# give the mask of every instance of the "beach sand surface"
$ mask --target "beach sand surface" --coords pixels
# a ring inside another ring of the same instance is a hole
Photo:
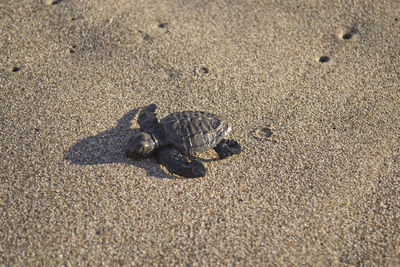
[[[287,265],[400,265],[400,1],[390,1],[226,1],[176,0],[156,1],[0,0],[0,7],[0,263],[9,266],[64,265],[68,266],[163,265],[240,265],[244,266]],[[123,156],[127,141],[138,127],[137,116],[142,107],[156,102],[159,119],[175,111],[198,110],[219,114],[229,120],[232,130],[229,137],[238,141],[244,149],[241,154],[219,161],[212,150],[200,155],[208,171],[204,178],[184,179],[170,174],[153,159],[130,160]]]

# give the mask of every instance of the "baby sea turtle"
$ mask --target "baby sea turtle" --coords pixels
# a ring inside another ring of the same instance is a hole
[[[217,115],[200,111],[186,111],[173,113],[164,118],[159,121],[155,112],[157,107],[154,103],[145,108],[139,113],[138,120],[141,130],[129,139],[126,152],[126,156],[130,158],[145,157],[156,155],[160,164],[164,165],[171,173],[190,178],[199,177],[206,175],[206,170],[204,166],[200,161],[195,159],[190,160],[189,157],[207,150],[213,148],[217,153],[221,159],[241,152],[241,147],[236,141],[232,140],[222,139],[232,130],[226,121]]]

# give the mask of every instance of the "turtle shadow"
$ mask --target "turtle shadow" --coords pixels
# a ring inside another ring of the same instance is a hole
[[[166,174],[158,165],[155,159],[130,159],[125,156],[125,151],[128,139],[133,135],[139,131],[139,129],[132,129],[130,126],[132,121],[141,108],[137,108],[130,111],[118,120],[116,126],[93,136],[81,139],[71,146],[68,150],[64,152],[64,159],[76,165],[96,165],[116,163],[131,165],[145,169],[148,176],[159,178],[179,179],[177,177]]]

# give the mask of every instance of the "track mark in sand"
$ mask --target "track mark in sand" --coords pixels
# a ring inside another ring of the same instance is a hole
[[[352,34],[351,33],[347,33],[343,35],[342,38],[346,40],[350,39],[352,36]]]
[[[168,25],[168,23],[161,23],[157,26],[160,28],[166,28]]]
[[[203,67],[200,69],[202,74],[208,74],[209,73],[209,69],[205,67]]]
[[[346,42],[350,42],[350,39],[354,39],[356,34],[357,36],[359,33],[358,29],[355,27],[347,27],[347,30],[340,30],[335,37],[340,40],[344,40]],[[331,56],[335,56],[337,51],[335,50],[338,50],[334,48],[337,46],[332,46],[332,48],[327,51],[325,51],[326,54],[316,58],[316,62],[317,61],[321,63],[326,63],[330,61],[331,60]],[[331,40],[331,43],[336,43],[337,45],[337,40]],[[343,43],[338,44],[343,46]]]
[[[262,140],[268,138],[270,138],[273,134],[272,130],[268,127],[264,127],[262,128],[256,128],[254,129],[252,134],[255,139]]]
[[[343,40],[347,40],[351,39],[354,35],[358,33],[358,30],[355,28],[351,28],[351,29],[344,33],[341,37]]]
[[[329,60],[331,59],[327,56],[322,56],[319,58],[319,62],[324,63],[331,61]]]
[[[71,54],[75,53],[75,50],[77,46],[76,45],[72,45],[72,46],[69,50],[69,51]]]
[[[151,43],[153,42],[155,38],[151,36],[147,33],[146,33],[141,30],[137,30],[138,35],[142,38],[142,40],[146,41],[147,43]]]
[[[44,0],[44,4],[49,5],[55,5],[63,1],[64,0]]]
[[[168,27],[168,23],[164,22],[160,22],[158,25],[158,28],[164,32],[164,33],[168,33],[169,31]]]
[[[211,72],[210,71],[207,67],[199,67],[201,68],[196,67],[194,70],[194,75],[196,76],[200,76],[207,75]]]

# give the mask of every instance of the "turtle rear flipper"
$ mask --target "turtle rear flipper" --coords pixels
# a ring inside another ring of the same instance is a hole
[[[216,147],[214,149],[217,153],[221,159],[231,156],[235,154],[239,154],[242,150],[241,146],[240,145],[237,141],[227,139],[223,139],[220,143],[218,143]]]
[[[167,146],[160,149],[157,154],[159,163],[163,165],[167,168],[169,172],[188,178],[193,178],[205,176],[206,172],[206,169],[202,163],[196,160],[190,161],[189,162],[189,158],[180,153],[177,149],[171,146]]]
[[[155,111],[157,107],[156,104],[150,104],[150,105],[144,108],[139,114],[138,119],[138,123],[143,131],[148,131],[155,127],[158,123],[157,115],[156,115]]]

